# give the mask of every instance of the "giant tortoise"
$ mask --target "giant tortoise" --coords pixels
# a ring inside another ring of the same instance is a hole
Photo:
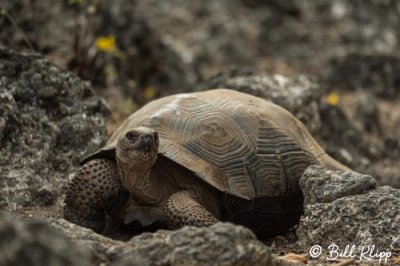
[[[266,100],[231,90],[217,89],[208,91],[173,95],[150,102],[125,120],[110,138],[106,146],[84,160],[81,167],[70,184],[65,201],[64,215],[66,219],[98,231],[104,226],[106,214],[125,225],[138,224],[144,226],[165,223],[171,228],[177,228],[185,225],[206,226],[222,221],[228,221],[249,227],[260,237],[275,235],[286,231],[297,223],[302,212],[303,197],[298,184],[300,176],[309,165],[318,164],[334,170],[348,170],[348,168],[331,158],[315,141],[301,122],[284,109]]]

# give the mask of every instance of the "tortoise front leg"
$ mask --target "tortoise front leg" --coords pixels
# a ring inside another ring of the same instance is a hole
[[[218,222],[218,219],[213,216],[207,209],[198,202],[193,194],[190,191],[184,190],[175,193],[171,195],[167,202],[166,207],[166,213],[168,220],[168,224],[171,229],[176,229],[181,227],[185,225],[200,226],[209,226]]]
[[[88,162],[79,169],[69,186],[66,196],[64,210],[64,218],[72,222],[89,228],[97,232],[101,231],[105,224],[105,212],[110,210],[117,205],[123,194],[122,186],[119,179],[116,163],[112,161],[104,159],[97,159]]]

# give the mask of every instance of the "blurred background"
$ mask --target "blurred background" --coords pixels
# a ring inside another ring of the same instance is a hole
[[[400,0],[315,0],[311,1],[279,0],[209,0],[195,1],[173,0],[0,0],[0,46],[7,47],[19,52],[35,52],[44,55],[48,60],[62,69],[72,71],[82,79],[90,81],[97,94],[103,96],[111,112],[107,125],[108,134],[112,133],[122,120],[145,103],[165,95],[223,87],[239,90],[272,100],[288,109],[298,117],[332,156],[360,172],[373,175],[380,183],[400,187]]]

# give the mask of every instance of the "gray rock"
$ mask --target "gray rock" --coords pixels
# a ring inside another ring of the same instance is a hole
[[[7,49],[0,49],[0,187],[0,206],[12,209],[27,206],[46,206],[58,203],[61,196],[73,170],[84,156],[93,152],[103,145],[106,139],[105,122],[104,117],[108,116],[108,111],[102,99],[95,96],[90,84],[81,80],[75,75],[60,69],[49,63],[39,55],[19,54]]]
[[[300,241],[310,246],[318,244],[325,248],[334,243],[342,247],[346,245],[375,245],[380,250],[388,251],[400,247],[400,190],[388,186],[384,186],[374,189],[375,183],[371,177],[355,173],[327,171],[323,167],[310,166],[301,177],[300,185],[305,197],[304,214],[301,218],[297,232]]]
[[[19,221],[5,212],[0,211],[0,265],[13,265],[17,266],[22,265],[52,266],[71,265],[89,265],[91,257],[90,253],[86,247],[74,245],[71,241],[62,235],[54,232],[43,222],[35,221],[31,221],[23,223]]]
[[[91,230],[69,222],[63,219],[55,219],[53,218],[46,221],[54,231],[66,236],[74,243],[78,246],[84,246],[90,251],[93,256],[91,259],[99,263],[107,263],[111,260],[108,255],[108,250],[112,249],[117,246],[121,246],[124,245],[124,242],[112,239],[96,233]]]
[[[307,205],[319,203],[329,203],[339,198],[354,195],[366,193],[366,192],[375,188],[376,184],[374,179],[370,176],[361,174],[354,172],[342,172],[327,170],[320,166],[315,165],[307,168],[300,179],[300,184],[304,197],[304,204]]]
[[[116,260],[115,265],[274,265],[276,261],[269,249],[256,239],[255,235],[250,230],[243,227],[225,223],[219,223],[208,228],[186,227],[176,231],[165,231],[161,230],[153,234],[146,233],[133,238],[123,246],[117,247],[108,253]]]
[[[272,254],[269,248],[256,239],[255,235],[248,229],[228,223],[219,223],[210,227],[184,227],[175,231],[160,230],[154,233],[144,233],[132,238],[128,242],[123,242],[111,239],[95,233],[93,231],[71,223],[63,219],[50,219],[48,222],[53,230],[69,237],[75,244],[87,247],[94,256],[94,260],[100,263],[108,263],[111,265],[138,265],[142,266],[149,265],[282,265],[293,265],[289,262],[278,258]]]
[[[238,72],[234,69],[221,72],[210,79],[203,87],[207,89],[218,88],[227,88],[243,92],[269,100],[287,109],[306,125],[309,130],[313,133],[317,133],[321,125],[319,113],[319,99],[321,95],[321,90],[315,81],[303,75],[291,78],[280,75],[254,74]]]

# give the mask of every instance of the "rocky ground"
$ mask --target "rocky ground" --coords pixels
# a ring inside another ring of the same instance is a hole
[[[344,265],[374,263],[390,251],[389,264],[400,263],[400,58],[397,51],[400,47],[400,4],[397,0],[351,1],[339,0],[295,1],[223,0],[187,1],[179,0],[157,1],[131,1],[113,0],[93,1],[8,0],[0,2],[0,209],[0,265],[189,265],[197,262],[206,265],[254,265],[333,264]],[[175,231],[162,231],[134,236],[134,232],[99,235],[62,219],[62,203],[66,186],[81,159],[103,145],[107,137],[127,115],[152,99],[173,93],[202,90],[222,86],[268,99],[288,109],[305,124],[313,135],[333,157],[354,169],[357,173],[331,172],[314,166],[307,169],[300,181],[304,197],[304,213],[297,227],[286,235],[260,241],[246,228],[221,223],[209,228],[185,228]],[[347,245],[368,248],[376,244],[376,249],[369,254],[373,261],[338,258],[329,262],[328,246],[333,243],[342,248]],[[323,248],[322,255],[314,259],[309,252],[311,247],[318,244]]]

